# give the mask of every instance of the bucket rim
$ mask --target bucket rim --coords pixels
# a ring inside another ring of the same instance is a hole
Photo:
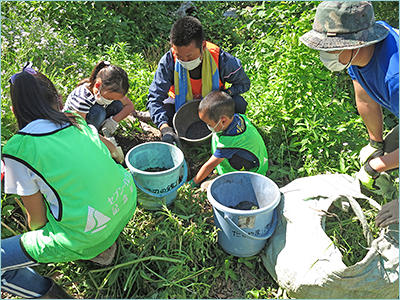
[[[173,172],[174,171],[182,166],[185,160],[184,155],[182,151],[179,147],[172,145],[169,143],[158,141],[150,141],[152,142],[148,142],[137,145],[130,149],[125,156],[125,162],[129,170],[132,172],[143,175],[148,175],[157,173],[157,175],[161,175]],[[156,172],[143,171],[131,165],[129,161],[129,157],[132,151],[149,144],[161,144],[166,145],[170,148],[178,150],[182,155],[182,161],[179,165],[175,166],[174,167],[167,170]],[[176,147],[174,148],[171,147]]]
[[[213,208],[216,208],[222,211],[233,215],[248,216],[252,216],[260,214],[265,212],[272,211],[279,205],[281,197],[280,189],[275,182],[266,176],[257,173],[246,171],[237,171],[233,172],[227,173],[217,177],[210,185],[207,190],[207,200],[212,204]],[[238,209],[230,208],[222,204],[215,200],[211,193],[212,187],[217,180],[226,176],[229,176],[237,173],[246,174],[246,175],[262,177],[273,183],[277,190],[277,196],[270,205],[260,208],[256,210],[242,210]]]
[[[183,136],[180,136],[176,128],[176,117],[181,109],[186,106],[191,105],[194,103],[200,102],[202,100],[200,99],[194,99],[182,105],[174,115],[173,118],[173,128],[176,133],[177,133],[179,138],[186,141],[191,142],[200,142],[208,139],[212,136],[212,132],[210,130],[210,133],[204,137],[203,137],[199,139],[190,139]]]
[[[209,139],[212,135],[212,131],[210,134],[200,139],[191,139],[181,136],[179,136],[180,139],[190,142],[199,142]]]
[[[176,114],[181,110],[182,110],[182,108],[189,105],[190,104],[196,103],[202,101],[202,99],[195,99],[191,100],[183,104],[174,115],[174,118]]]

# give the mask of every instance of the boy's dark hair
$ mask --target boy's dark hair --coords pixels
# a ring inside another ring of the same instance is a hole
[[[174,45],[178,47],[186,46],[190,45],[194,40],[195,46],[200,49],[202,48],[202,44],[204,40],[204,32],[201,24],[199,20],[191,16],[186,16],[177,20],[173,25],[170,32],[170,42],[171,46]]]
[[[124,95],[128,92],[129,86],[129,82],[127,74],[123,69],[117,66],[113,65],[106,61],[101,61],[96,65],[92,71],[90,78],[86,78],[80,81],[77,86],[79,86],[85,83],[89,83],[88,88],[91,92],[92,91],[97,78],[101,79],[104,91],[113,92],[119,93]]]
[[[68,124],[77,125],[74,117],[70,117],[63,113],[56,110],[52,107],[58,102],[58,94],[54,86],[46,76],[38,72],[37,74],[33,75],[26,72],[21,72],[15,79],[13,85],[11,83],[10,92],[14,113],[16,117],[19,129],[21,129],[31,122],[38,119],[45,119],[59,125]]]
[[[199,104],[198,111],[206,113],[209,119],[213,120],[214,122],[218,122],[223,115],[225,115],[230,118],[234,117],[235,110],[235,103],[232,97],[226,93],[222,91],[213,91],[204,97],[204,98]]]

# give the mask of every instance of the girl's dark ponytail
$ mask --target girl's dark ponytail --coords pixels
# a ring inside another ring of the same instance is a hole
[[[107,61],[100,61],[93,69],[90,77],[82,79],[78,84],[77,86],[79,86],[85,83],[89,83],[88,87],[90,91],[92,91],[94,86],[95,81],[100,70],[110,65],[111,64]]]
[[[101,79],[103,87],[103,90],[106,90],[110,92],[116,92],[125,95],[129,88],[129,82],[127,74],[123,69],[117,66],[111,64],[107,61],[100,61],[94,68],[89,78],[86,78],[79,82],[78,86],[88,82],[87,88],[92,92],[97,78]]]

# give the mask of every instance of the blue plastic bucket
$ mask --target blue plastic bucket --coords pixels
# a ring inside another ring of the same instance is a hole
[[[214,220],[215,226],[219,229],[218,234],[218,242],[225,252],[238,257],[246,257],[258,254],[266,244],[267,240],[274,232],[277,222],[277,214],[275,209],[278,205],[280,201],[280,191],[278,187],[271,179],[256,173],[241,171],[224,174],[218,177],[211,183],[207,191],[207,197],[213,207]],[[244,201],[250,202],[254,205],[253,210],[237,209]]]
[[[152,210],[156,210],[161,209],[163,205],[170,206],[177,195],[177,191],[186,181],[188,171],[183,152],[177,147],[168,143],[160,142],[148,142],[136,146],[126,153],[125,161],[133,177],[138,190],[138,203],[142,205],[145,209]],[[149,169],[167,169],[162,171],[149,171]],[[181,181],[179,182],[180,175],[182,175]]]

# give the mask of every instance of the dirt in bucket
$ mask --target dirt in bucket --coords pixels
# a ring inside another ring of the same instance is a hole
[[[154,167],[156,168],[148,168],[143,171],[152,172],[159,172],[168,170],[168,168],[162,167],[163,168],[159,167]]]
[[[241,210],[255,210],[259,208],[257,205],[250,201],[249,201],[243,200],[245,201],[242,201],[235,206],[229,206],[229,208],[231,208]]]
[[[187,129],[185,135],[186,138],[191,139],[200,139],[210,134],[210,131],[207,126],[206,123],[201,120],[190,125]]]

